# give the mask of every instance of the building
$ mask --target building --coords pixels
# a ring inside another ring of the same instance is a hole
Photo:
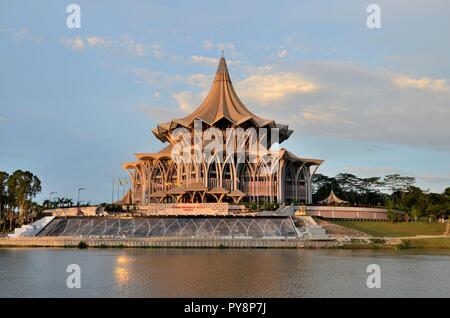
[[[248,201],[255,202],[277,202],[284,203],[295,202],[312,203],[312,177],[323,160],[298,157],[284,148],[275,147],[290,137],[293,131],[289,129],[288,125],[277,123],[273,120],[260,117],[252,113],[238,97],[232,85],[225,58],[222,56],[211,88],[206,98],[194,112],[185,117],[158,124],[152,131],[156,138],[168,145],[156,153],[141,153],[135,154],[137,160],[121,165],[128,171],[131,183],[130,191],[124,198],[128,203],[143,204],[168,202],[177,203],[232,202]],[[213,141],[221,143],[222,149],[216,148],[211,153],[208,147]],[[179,157],[180,151],[188,154],[189,161]],[[226,151],[230,149],[244,149],[241,153]],[[180,148],[183,140],[191,142]],[[196,156],[194,151],[199,151],[205,155]],[[205,138],[198,141],[197,136]],[[267,141],[264,148],[262,140]]]
[[[343,204],[347,204],[350,202],[341,199],[335,195],[335,194],[332,188],[331,191],[329,195],[325,199],[318,202],[318,203],[322,204],[333,205]]]

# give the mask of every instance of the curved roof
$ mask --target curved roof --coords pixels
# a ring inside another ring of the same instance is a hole
[[[344,204],[349,202],[344,200],[343,200],[337,197],[332,189],[330,193],[328,196],[328,197],[323,200],[319,201],[319,203],[324,204]]]
[[[165,193],[170,195],[172,194],[179,195],[177,194],[182,194],[186,193],[186,190],[182,187],[177,187],[170,189],[165,192]]]
[[[166,193],[162,191],[158,190],[160,191],[157,191],[153,193],[150,194],[150,197],[153,198],[162,198],[166,196]]]
[[[136,153],[135,155],[137,159],[145,160],[146,159],[152,159],[171,158],[171,153],[173,146],[174,145],[169,144],[158,152],[156,153]]]
[[[242,197],[246,195],[245,193],[240,190],[236,189],[237,190],[234,190],[229,193],[228,192],[228,196],[233,197]]]
[[[213,126],[222,120],[226,120],[235,126],[239,126],[247,122],[253,127],[260,128],[279,128],[280,132],[279,137],[281,142],[285,140],[294,132],[288,128],[288,125],[275,123],[275,120],[265,119],[254,114],[244,105],[237,95],[233,87],[228,70],[225,58],[221,57],[217,71],[211,88],[207,96],[198,108],[186,117],[174,119],[170,122],[162,123],[158,124],[156,128],[152,130],[156,137],[163,141],[167,140],[166,135],[169,131],[180,126],[189,127],[193,124],[194,120],[198,119],[211,126]]]
[[[217,187],[213,188],[209,190],[208,189],[208,193],[213,194],[228,194],[226,193],[230,192],[222,187]]]
[[[308,158],[305,158],[299,157],[294,154],[286,149],[282,148],[280,151],[280,155],[283,156],[285,155],[288,160],[293,161],[293,162],[298,161],[305,163],[308,166],[320,165],[321,164],[325,161],[324,160]]]

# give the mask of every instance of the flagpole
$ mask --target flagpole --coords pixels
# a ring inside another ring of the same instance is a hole
[[[120,178],[118,179],[117,192],[117,201],[119,201],[120,191],[120,186],[119,182]]]
[[[114,200],[114,190],[115,180],[113,177],[112,192],[112,197],[111,204],[113,204]]]

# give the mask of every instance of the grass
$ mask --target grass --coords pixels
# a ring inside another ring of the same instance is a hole
[[[450,249],[450,237],[444,237],[440,238],[420,238],[416,239],[402,240],[401,246],[408,248],[413,248],[434,249]]]
[[[418,249],[450,249],[450,237],[443,237],[441,238],[417,238],[405,239],[401,240],[401,243],[394,245],[390,244],[374,243],[356,243],[346,244],[340,248],[347,249],[393,249],[397,250]]]
[[[442,235],[445,231],[447,224],[418,222],[399,222],[395,223],[385,222],[375,222],[353,221],[334,221],[333,223],[356,230],[363,232],[376,237],[406,237],[420,235]]]
[[[349,244],[346,244],[339,248],[346,249],[391,249],[391,250],[395,248],[395,246],[394,245],[390,245],[377,243],[353,243]]]

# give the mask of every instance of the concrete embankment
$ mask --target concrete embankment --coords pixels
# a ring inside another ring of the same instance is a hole
[[[89,247],[95,247],[104,248],[109,247],[144,248],[333,248],[338,247],[340,243],[333,241],[311,241],[295,239],[231,239],[209,238],[148,238],[108,238],[86,237],[21,237],[17,238],[0,238],[0,247],[78,247],[81,241]]]

